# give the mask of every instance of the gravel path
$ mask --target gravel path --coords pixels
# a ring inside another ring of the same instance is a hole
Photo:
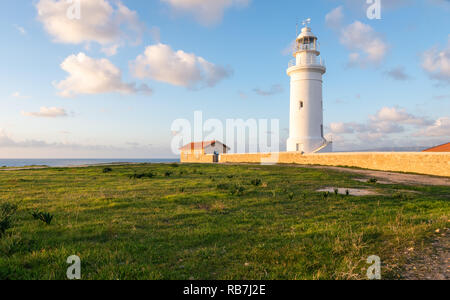
[[[340,167],[316,166],[306,166],[302,165],[301,167],[335,170],[350,173],[359,174],[367,177],[368,178],[375,178],[380,179],[386,183],[393,183],[413,185],[429,185],[446,186],[450,186],[450,177],[438,177],[426,175],[421,175],[400,173],[380,171],[369,170],[355,169]],[[295,166],[300,166],[298,165],[292,165]]]
[[[410,256],[400,275],[402,279],[407,280],[450,280],[450,230],[446,229],[443,233],[437,233],[431,245],[427,248],[411,255]]]

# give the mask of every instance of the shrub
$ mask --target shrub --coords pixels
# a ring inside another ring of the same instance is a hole
[[[35,220],[39,220],[47,224],[47,225],[51,225],[51,223],[54,217],[53,215],[47,212],[41,212],[38,210],[34,211],[31,214]]]
[[[232,195],[241,196],[244,194],[245,190],[246,189],[242,186],[238,185],[234,185],[230,190],[230,194]]]
[[[156,176],[155,174],[151,172],[146,172],[148,173],[136,173],[130,176],[130,179],[139,179],[148,178],[152,178]]]
[[[24,242],[21,237],[20,234],[16,233],[11,233],[0,240],[0,254],[4,255],[5,256],[10,256],[14,254],[15,253],[19,252],[24,245]]]
[[[42,221],[48,225],[50,225],[54,217],[52,214],[45,212],[46,213],[42,213],[40,219]]]
[[[251,182],[252,185],[256,186],[260,186],[262,184],[262,180],[258,178],[257,179],[253,179]]]
[[[40,213],[37,209],[35,212],[34,210],[31,214],[32,216],[35,220],[39,220],[40,218],[41,211]]]
[[[169,177],[173,175],[173,172],[169,171],[168,171],[166,172],[165,173],[165,177]]]
[[[339,189],[335,188],[334,191],[335,195],[337,196],[339,193]]]
[[[103,173],[108,173],[112,172],[112,168],[106,167],[108,168],[105,168],[103,169]]]
[[[178,168],[179,166],[180,165],[176,163],[172,163],[171,166],[171,167]]]
[[[378,182],[378,179],[374,178],[372,178],[368,180],[368,183],[370,183],[374,184]]]
[[[6,232],[6,231],[12,227],[12,219],[18,208],[17,205],[9,203],[5,203],[0,206],[0,239]]]
[[[323,198],[326,199],[330,196],[330,192],[324,192],[323,194]]]
[[[405,193],[397,192],[392,196],[396,199],[403,201],[405,201],[413,199],[412,195]]]
[[[288,194],[289,199],[292,201],[294,198],[295,194],[292,192]]]
[[[350,192],[347,188],[346,192],[346,196],[350,196]]]
[[[221,183],[217,185],[217,189],[222,190],[226,190],[230,189],[231,185],[230,187],[230,184],[226,183]]]

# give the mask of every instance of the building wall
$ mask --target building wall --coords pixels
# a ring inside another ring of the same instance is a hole
[[[210,146],[205,147],[205,154],[214,154],[215,151],[217,151],[217,153],[222,154],[227,152],[227,147],[220,143],[216,143],[214,146],[208,145]]]
[[[283,152],[285,153],[257,154],[224,154],[220,156],[220,163],[269,163],[292,164],[314,165],[337,166],[356,167],[375,170],[405,172],[416,173],[440,176],[450,176],[450,153],[342,153],[308,154],[304,155],[294,152]],[[210,154],[198,157],[191,156],[181,162],[211,163],[214,159]]]
[[[181,155],[180,159],[181,163],[213,163],[214,161],[214,155],[205,154],[201,154],[197,153],[198,154],[192,154],[189,152],[182,152]]]

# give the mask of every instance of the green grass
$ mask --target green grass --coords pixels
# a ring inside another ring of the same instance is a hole
[[[365,279],[366,258],[376,254],[382,258],[384,278],[396,278],[403,261],[402,255],[408,248],[426,243],[436,229],[447,227],[450,208],[450,187],[443,187],[369,184],[355,181],[360,175],[343,173],[327,170],[280,166],[177,165],[135,165],[131,166],[112,166],[112,172],[103,173],[104,166],[84,168],[56,168],[0,172],[0,204],[8,202],[18,205],[19,209],[14,221],[14,225],[0,241],[0,279],[66,279],[67,259],[71,254],[82,257],[82,279],[354,279]],[[376,189],[382,195],[361,197],[333,195],[326,197],[315,191],[323,187],[366,188]],[[50,225],[36,220],[30,215],[34,211],[48,212],[55,217]],[[154,177],[135,178],[134,174],[154,174]]]

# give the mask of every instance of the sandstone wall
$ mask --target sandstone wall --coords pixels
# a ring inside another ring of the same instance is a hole
[[[270,163],[291,164],[314,165],[337,166],[355,167],[367,169],[416,173],[440,176],[450,176],[450,153],[335,153],[313,154],[301,155],[303,154],[292,152],[286,152],[282,153],[262,154],[225,154],[220,156],[220,163]],[[212,158],[207,160],[212,162]]]

